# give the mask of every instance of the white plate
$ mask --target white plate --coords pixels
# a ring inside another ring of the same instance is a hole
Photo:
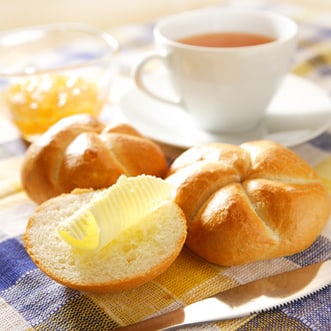
[[[179,147],[186,148],[199,144],[211,142],[223,142],[236,144],[255,139],[267,139],[276,141],[286,146],[293,146],[309,140],[320,134],[330,126],[331,114],[331,100],[326,92],[308,80],[289,74],[285,79],[279,91],[269,106],[265,119],[261,126],[252,131],[244,134],[228,135],[209,133],[196,128],[188,113],[181,108],[160,102],[144,94],[133,85],[122,98],[119,103],[120,110],[128,122],[134,126],[145,136],[163,143]],[[159,73],[152,73],[148,78],[148,83],[161,88],[162,91],[169,90],[166,77]]]

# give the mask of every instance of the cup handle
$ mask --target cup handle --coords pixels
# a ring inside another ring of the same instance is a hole
[[[165,65],[164,61],[165,61],[166,56],[158,54],[159,53],[154,53],[149,55],[148,55],[141,60],[137,65],[134,70],[133,76],[136,86],[143,92],[149,96],[159,101],[178,106],[181,105],[181,101],[179,97],[175,97],[172,99],[157,94],[152,91],[146,83],[143,78],[143,77],[145,73],[145,68],[148,63],[152,61],[159,61],[164,65]]]

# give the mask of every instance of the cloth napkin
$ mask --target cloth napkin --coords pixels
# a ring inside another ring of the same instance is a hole
[[[57,284],[40,271],[27,255],[23,245],[22,236],[28,218],[37,207],[25,194],[20,184],[19,172],[26,145],[19,137],[18,133],[7,118],[1,114],[0,123],[0,330],[14,331],[27,330],[112,330],[119,326],[129,324],[180,307],[241,284],[276,273],[290,270],[331,258],[331,220],[313,245],[303,252],[291,256],[234,267],[219,267],[208,263],[185,248],[171,267],[156,279],[136,289],[114,294],[93,294],[76,291]],[[283,13],[294,18],[300,25],[299,47],[294,62],[293,73],[304,77],[314,82],[331,94],[331,14],[322,10],[309,11],[305,6],[291,5],[280,2],[246,1],[245,6],[269,9]],[[331,287],[329,286],[306,298],[270,311],[239,319],[189,328],[194,330],[330,330],[331,322]],[[112,31],[122,43],[122,51],[119,61],[123,71],[129,71],[131,65],[141,53],[151,46],[153,24],[124,26]],[[331,192],[331,127],[316,138],[291,148],[315,168]],[[231,1],[226,5],[237,6],[239,1]]]

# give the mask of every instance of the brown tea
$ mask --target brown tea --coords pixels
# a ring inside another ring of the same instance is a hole
[[[236,47],[251,46],[263,44],[271,42],[275,40],[273,38],[259,34],[244,33],[236,32],[217,32],[215,33],[210,33],[195,35],[179,39],[178,42],[183,43],[188,45],[208,47]]]

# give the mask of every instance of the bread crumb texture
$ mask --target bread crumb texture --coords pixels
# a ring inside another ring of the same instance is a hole
[[[313,168],[291,150],[271,141],[255,141],[246,143],[239,146],[219,143],[207,144],[191,148],[178,157],[171,166],[166,179],[176,187],[176,202],[184,211],[188,224],[187,246],[199,255],[211,262],[221,265],[238,265],[258,260],[269,259],[293,254],[301,251],[310,246],[322,231],[330,216],[330,197],[327,189]]]
[[[41,270],[57,281],[67,286],[81,290],[96,292],[108,292],[129,289],[140,285],[152,279],[162,272],[166,270],[179,254],[185,241],[186,235],[186,222],[182,210],[173,202],[166,202],[147,216],[141,221],[123,231],[111,242],[100,250],[87,253],[80,250],[74,249],[60,238],[56,229],[58,224],[91,199],[96,192],[84,192],[80,194],[63,194],[42,204],[30,219],[24,237],[25,245],[28,253]]]

